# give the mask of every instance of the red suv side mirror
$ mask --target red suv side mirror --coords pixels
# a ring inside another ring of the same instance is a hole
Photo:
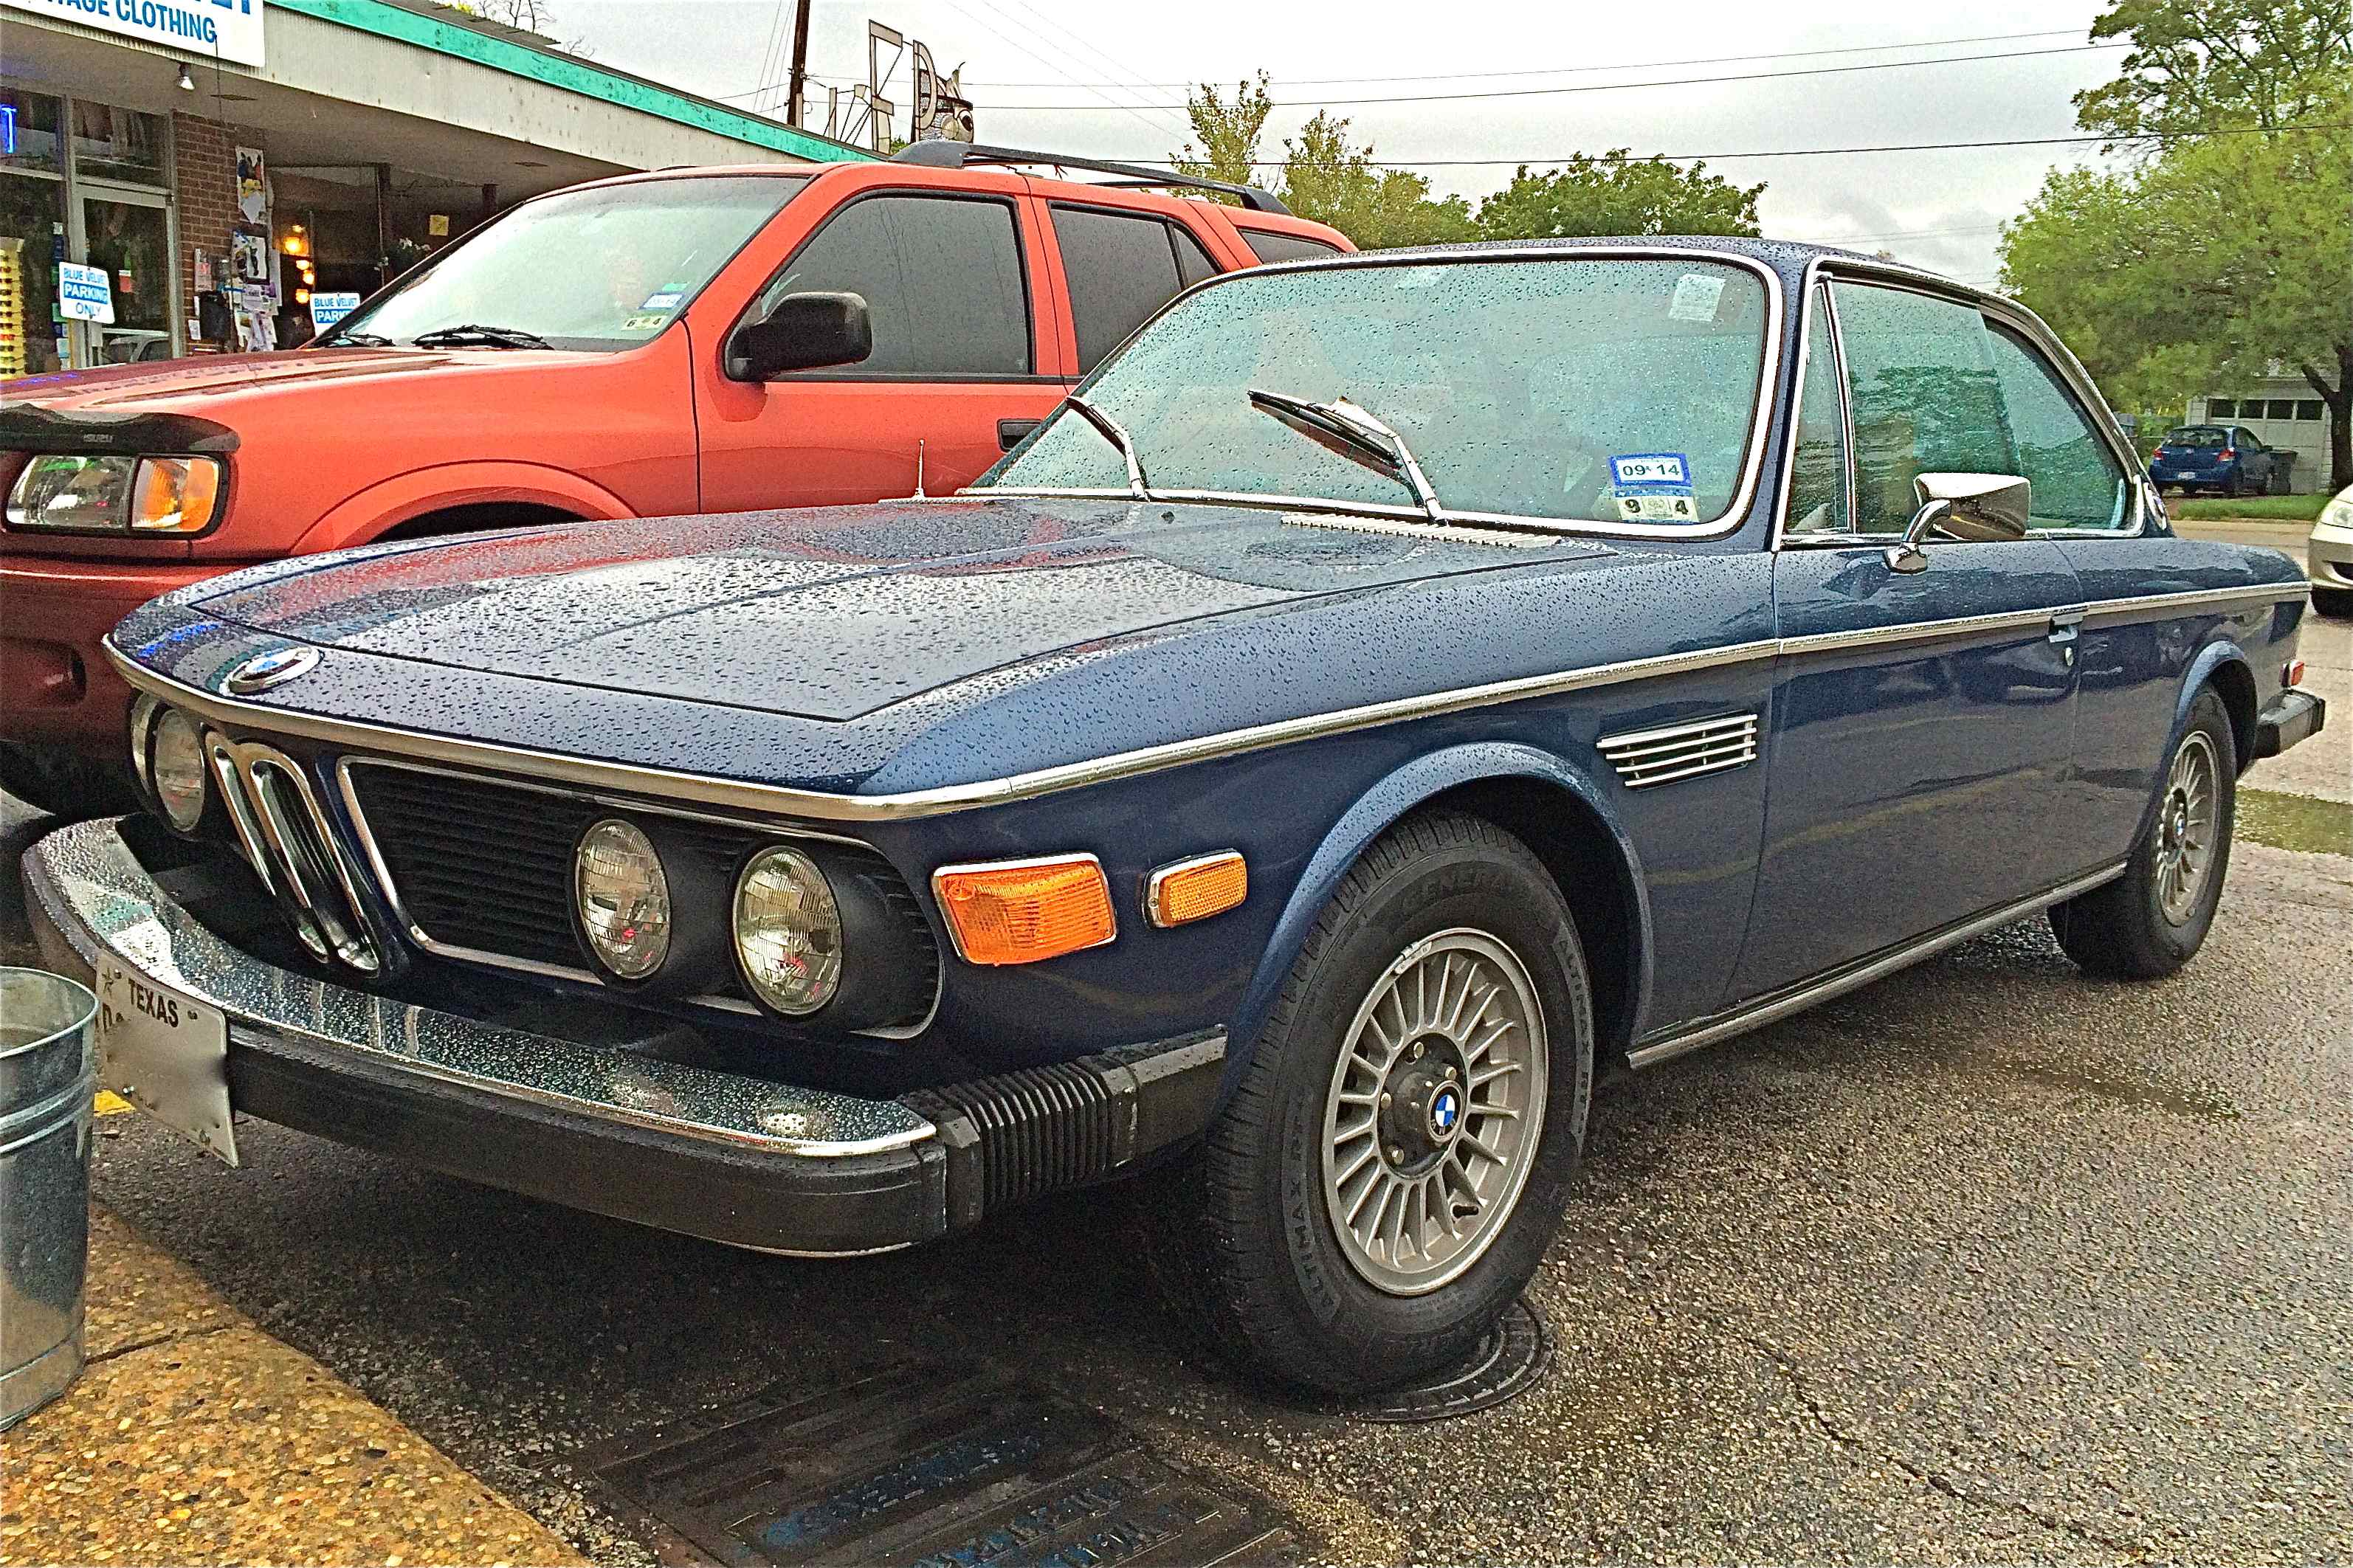
[[[786,295],[776,303],[765,321],[738,327],[727,342],[723,369],[729,379],[745,382],[767,382],[795,371],[853,363],[865,360],[872,353],[871,321],[866,300],[855,292],[808,291]]]

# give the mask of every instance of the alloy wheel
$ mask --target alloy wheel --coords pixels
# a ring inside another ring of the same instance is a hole
[[[1549,1084],[1547,1039],[1540,1000],[1527,969],[1509,946],[1485,931],[1458,927],[1411,943],[1377,978],[1349,1025],[1327,1093],[1323,1143],[1324,1196],[1335,1236],[1352,1268],[1373,1287],[1393,1295],[1414,1296],[1438,1289],[1468,1270],[1501,1234],[1525,1184],[1540,1142]]]

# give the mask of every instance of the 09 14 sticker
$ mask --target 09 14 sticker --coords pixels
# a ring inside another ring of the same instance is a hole
[[[1611,456],[1609,459],[1612,491],[1623,521],[1694,522],[1698,517],[1687,456],[1680,453],[1653,452]]]

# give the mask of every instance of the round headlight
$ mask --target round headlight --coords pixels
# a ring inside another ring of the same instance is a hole
[[[754,854],[739,877],[733,899],[733,929],[737,960],[744,980],[759,999],[779,1013],[797,1016],[816,1012],[832,999],[839,984],[842,962],[842,923],[834,893],[821,870],[807,855],[791,848],[770,847]]]
[[[194,720],[176,709],[166,709],[154,722],[149,752],[149,780],[164,816],[173,827],[183,832],[192,831],[201,820],[206,802],[207,778],[202,737]]]
[[[653,846],[642,830],[621,819],[606,819],[590,826],[576,843],[572,883],[579,926],[597,963],[620,980],[645,980],[661,966],[670,948],[674,920],[668,880]]]

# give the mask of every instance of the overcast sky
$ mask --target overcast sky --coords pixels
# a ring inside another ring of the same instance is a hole
[[[1653,0],[1633,5],[1281,4],[1276,0],[1196,0],[1186,6],[1108,5],[1080,0],[817,0],[809,69],[843,85],[864,79],[869,17],[926,42],[943,72],[963,65],[983,141],[1101,156],[1164,160],[1187,139],[1183,83],[1270,72],[1276,101],[1262,153],[1280,158],[1282,138],[1328,102],[1386,162],[1495,160],[1421,167],[1440,193],[1478,196],[1504,184],[1514,162],[1543,163],[1616,146],[1672,155],[2074,135],[2070,95],[2114,76],[2120,50],[2084,47],[2098,4],[2063,0],[1799,0],[1795,5]],[[1743,184],[1767,183],[1759,211],[1767,235],[1876,249],[1979,283],[1993,279],[1997,224],[2016,215],[2051,164],[2092,161],[2092,147],[2019,147],[1834,156],[1714,158],[1710,169]],[[557,31],[586,40],[601,62],[751,107],[779,7],[788,31],[792,0],[556,0]],[[1519,96],[1430,102],[1344,103],[1341,100],[1504,90]],[[1762,79],[1590,90],[1608,83],[1810,72]],[[1974,54],[2010,58],[1890,68],[1842,68],[1893,60]],[[885,94],[907,106],[903,65]],[[813,89],[816,128],[823,129],[822,87]]]

